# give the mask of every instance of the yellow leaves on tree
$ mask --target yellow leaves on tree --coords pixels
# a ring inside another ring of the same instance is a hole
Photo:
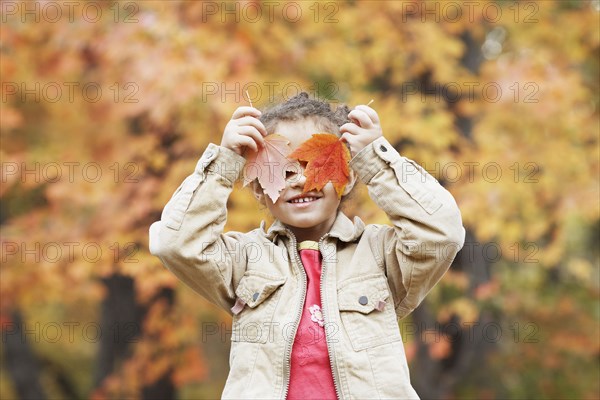
[[[500,362],[477,367],[497,380],[515,382],[498,393],[506,396],[535,392],[544,397],[593,397],[597,390],[598,325],[593,312],[597,299],[595,236],[598,217],[598,115],[597,10],[592,2],[520,2],[513,4],[487,1],[460,7],[457,18],[439,1],[439,15],[419,2],[368,2],[302,3],[298,22],[286,20],[281,6],[263,10],[255,24],[228,14],[203,14],[203,5],[192,2],[138,2],[133,6],[99,1],[103,18],[92,24],[76,5],[72,18],[66,7],[56,23],[43,3],[23,21],[19,13],[7,14],[2,26],[3,47],[11,56],[0,59],[5,101],[0,112],[0,135],[2,139],[2,236],[6,259],[2,264],[2,305],[23,309],[33,324],[43,318],[49,304],[57,312],[95,318],[94,306],[101,301],[100,279],[117,271],[135,279],[136,298],[144,308],[164,288],[176,282],[148,253],[146,232],[178,185],[192,170],[207,143],[219,143],[226,121],[242,99],[245,86],[260,108],[275,98],[290,97],[286,89],[300,86],[317,97],[352,103],[375,96],[385,137],[405,156],[418,162],[451,191],[460,207],[464,224],[473,236],[463,249],[462,275],[445,274],[440,290],[440,305],[431,311],[439,323],[475,323],[484,307],[499,307],[504,320]],[[201,301],[197,307],[183,308],[193,320],[169,319],[174,312],[152,310],[137,342],[132,344],[132,359],[119,364],[103,386],[107,398],[135,398],[145,383],[170,370],[177,385],[188,381],[197,367],[199,324],[209,306],[188,290],[178,291],[174,309]],[[334,135],[308,151],[305,190],[321,188],[331,180],[340,194],[346,177],[348,153]],[[262,216],[247,190],[233,190],[226,230],[249,231]],[[353,212],[370,223],[387,223],[387,216],[373,204],[364,186]],[[91,370],[93,361],[84,356],[64,372],[79,388],[88,386],[79,367]],[[481,258],[493,264],[491,282],[472,282],[480,273],[467,267]],[[550,376],[544,367],[552,356],[554,365],[580,365],[559,370],[562,378],[544,388],[538,383]],[[42,341],[35,346],[44,354],[68,354],[74,345]],[[221,371],[211,368],[207,398],[220,395]],[[557,295],[577,298],[572,311],[554,305]],[[481,59],[485,42],[498,46],[498,59]],[[448,344],[431,344],[430,355],[438,360],[447,354]],[[539,334],[522,326],[515,344],[515,321],[533,322]],[[266,167],[268,195],[273,199],[279,192]],[[526,340],[549,337],[544,353]],[[407,357],[411,360],[420,341],[407,344]],[[97,346],[77,336],[76,346]],[[102,249],[97,261],[91,250]],[[492,33],[505,32],[501,41]],[[591,234],[583,228],[594,223]],[[137,18],[141,23],[122,23]]]

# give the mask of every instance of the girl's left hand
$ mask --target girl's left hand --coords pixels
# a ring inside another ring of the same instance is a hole
[[[348,114],[348,118],[353,121],[340,126],[341,140],[349,144],[352,158],[365,147],[373,141],[383,135],[378,115],[374,109],[366,105],[358,105]]]

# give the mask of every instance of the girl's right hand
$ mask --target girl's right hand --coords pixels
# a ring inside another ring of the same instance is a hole
[[[237,108],[234,112],[231,119],[226,126],[222,137],[221,146],[225,147],[235,152],[240,155],[243,155],[244,150],[247,146],[254,151],[258,151],[260,147],[264,147],[264,142],[263,137],[267,135],[266,129],[262,123],[258,118],[262,114],[259,110],[253,107],[243,106]]]

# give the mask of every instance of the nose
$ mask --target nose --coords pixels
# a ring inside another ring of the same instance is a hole
[[[302,189],[304,187],[306,180],[304,173],[305,168],[301,165],[296,165],[293,169],[294,172],[288,172],[289,176],[287,179],[289,186],[293,188],[298,188]]]

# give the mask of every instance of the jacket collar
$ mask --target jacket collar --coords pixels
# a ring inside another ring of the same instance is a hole
[[[329,233],[329,237],[335,237],[345,242],[353,241],[362,235],[364,228],[364,223],[359,217],[355,216],[353,221],[348,218],[342,211],[338,210],[335,220]],[[263,220],[260,225],[261,230],[269,240],[274,240],[276,235],[282,235],[291,238],[291,231],[279,220],[275,220],[266,233],[265,230],[265,221]]]

